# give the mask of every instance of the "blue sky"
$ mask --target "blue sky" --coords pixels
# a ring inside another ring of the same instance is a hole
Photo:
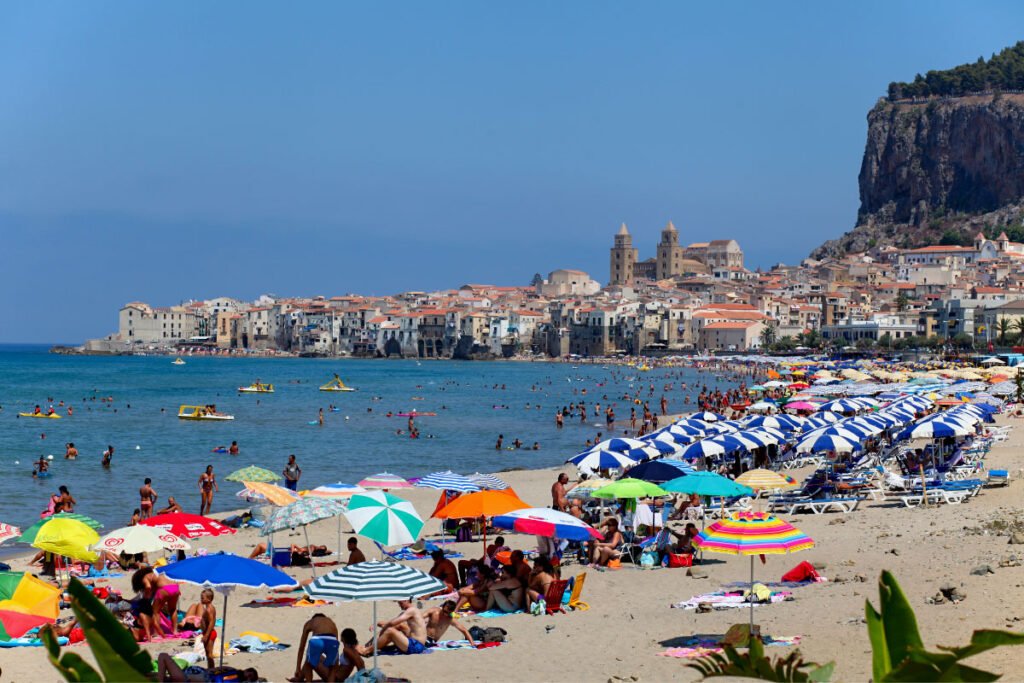
[[[798,261],[815,245],[854,226],[867,112],[891,81],[977,59],[1018,41],[1024,7],[1018,3],[790,3],[454,2],[436,3],[206,3],[68,2],[4,3],[0,12],[0,313],[0,341],[74,342],[114,331],[118,307],[131,299],[163,305],[213,296],[372,294],[450,287],[473,281],[517,284],[558,267],[579,267],[606,281],[607,251],[619,223],[626,221],[646,258],[666,220],[674,220],[684,242],[729,237],[740,240],[751,266]]]

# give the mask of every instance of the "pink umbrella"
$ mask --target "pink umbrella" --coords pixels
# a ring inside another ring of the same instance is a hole
[[[819,405],[804,401],[798,401],[794,402],[785,403],[784,409],[789,410],[803,411],[812,412],[818,410]]]

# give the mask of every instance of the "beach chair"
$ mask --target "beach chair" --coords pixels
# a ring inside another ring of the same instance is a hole
[[[1009,478],[1008,470],[1000,470],[992,469],[988,471],[987,479],[984,485],[991,486],[1008,486]]]
[[[562,603],[562,598],[568,584],[568,579],[556,579],[551,582],[545,595],[545,610],[546,614],[561,613],[565,613]]]
[[[579,611],[587,611],[590,607],[587,603],[580,600],[580,596],[583,589],[586,577],[586,572],[582,572],[575,577],[573,585],[567,605],[570,610]]]

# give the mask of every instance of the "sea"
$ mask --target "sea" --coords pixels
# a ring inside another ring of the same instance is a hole
[[[631,402],[624,398],[639,393],[655,413],[664,393],[670,414],[691,410],[700,386],[735,386],[726,378],[688,368],[668,367],[642,371],[630,366],[554,362],[185,357],[186,364],[177,366],[166,356],[89,356],[49,354],[47,346],[0,345],[0,464],[7,472],[0,480],[0,521],[21,526],[34,523],[59,485],[66,485],[78,502],[76,511],[100,520],[108,530],[127,524],[139,501],[138,490],[148,476],[159,496],[158,509],[172,494],[187,512],[199,512],[198,477],[211,464],[221,487],[214,499],[213,512],[241,508],[245,503],[236,496],[242,485],[224,480],[233,471],[252,464],[280,473],[292,453],[302,469],[300,489],[336,482],[353,483],[383,470],[409,478],[449,469],[463,474],[556,466],[577,453],[600,432],[607,439],[603,410],[611,402],[615,407],[619,433],[628,425]],[[236,419],[220,423],[178,420],[178,406],[212,404]],[[561,430],[555,424],[555,411],[584,399],[589,419],[568,418]],[[53,406],[64,418],[57,420],[18,417],[18,412],[32,412],[34,405]],[[328,393],[317,390],[336,373],[357,392]],[[239,394],[236,389],[258,380],[275,385],[274,394]],[[413,411],[437,414],[414,419],[420,437],[409,438],[407,419],[394,414]],[[52,455],[49,478],[33,478],[33,462]],[[116,449],[110,469],[101,466],[101,455],[110,444]],[[65,460],[65,445],[72,441],[80,452],[77,461]],[[234,442],[239,444],[239,455],[213,452]],[[324,409],[324,425],[318,425],[318,410]],[[593,415],[596,402],[602,405],[602,415]],[[524,448],[508,450],[517,438]],[[501,434],[504,448],[494,448]]]

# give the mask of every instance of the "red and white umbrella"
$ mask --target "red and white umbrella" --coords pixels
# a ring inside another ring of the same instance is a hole
[[[400,476],[386,472],[384,472],[365,478],[357,484],[365,489],[381,489],[386,491],[393,489],[410,488],[414,485]]]
[[[586,540],[603,538],[601,533],[590,525],[569,514],[548,508],[524,508],[493,517],[491,523],[496,527],[544,537],[554,537],[571,540]]]
[[[140,525],[164,529],[174,535],[187,539],[192,539],[207,536],[216,536],[237,533],[234,529],[226,526],[215,520],[202,516],[185,513],[169,513],[159,515],[140,521]]]
[[[115,530],[107,534],[91,547],[94,551],[106,550],[116,553],[136,554],[141,553],[157,552],[161,550],[187,550],[192,547],[181,538],[162,528],[136,525]]]
[[[0,523],[0,544],[7,540],[21,535],[21,529],[5,523]]]

